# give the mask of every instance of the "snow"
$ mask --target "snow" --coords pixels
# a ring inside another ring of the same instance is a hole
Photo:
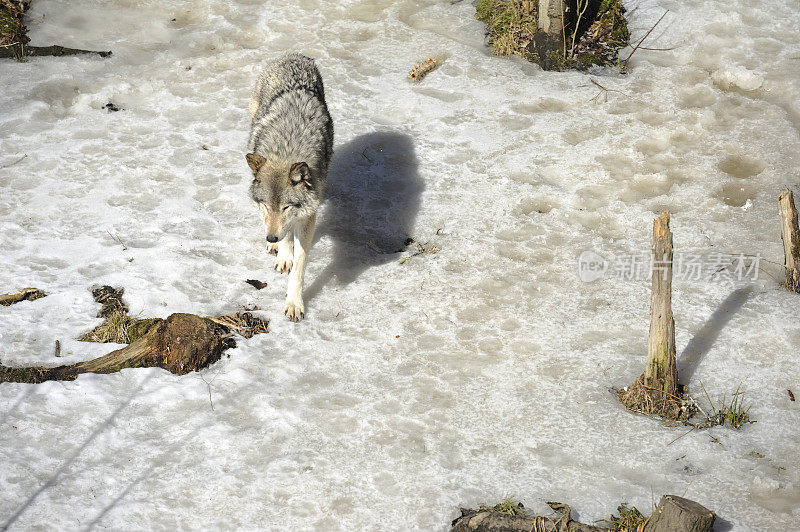
[[[636,38],[670,10],[647,44],[668,51],[638,50],[628,72],[549,73],[519,60],[489,56],[471,3],[428,1],[162,1],[36,0],[29,13],[31,44],[114,50],[109,59],[86,56],[0,62],[0,293],[36,285],[50,296],[0,309],[0,362],[6,365],[69,363],[118,348],[74,340],[99,322],[89,288],[103,283],[123,287],[133,314],[164,317],[176,311],[218,316],[256,303],[271,320],[271,333],[244,340],[204,372],[178,377],[158,369],[131,369],[112,375],[83,375],[74,382],[0,385],[0,522],[14,529],[110,529],[243,528],[306,530],[446,530],[460,507],[491,503],[510,495],[543,514],[547,499],[569,503],[582,521],[602,519],[623,500],[647,512],[663,493],[685,494],[719,513],[720,530],[790,530],[800,527],[800,409],[785,390],[800,392],[800,300],[780,287],[782,252],[775,199],[787,185],[800,193],[799,8],[787,0],[642,1],[631,18]],[[317,58],[337,133],[329,196],[307,272],[306,321],[293,325],[280,315],[287,279],[272,271],[257,211],[247,198],[248,172],[244,157],[249,92],[262,64],[290,50]],[[742,385],[755,425],[687,432],[622,410],[609,389],[629,385],[644,368],[650,282],[606,276],[588,284],[578,278],[578,257],[587,249],[606,259],[648,252],[652,218],[664,207],[671,211],[676,252],[761,254],[763,272],[757,280],[675,279],[674,300],[679,369],[703,407],[701,380],[715,401]],[[408,235],[442,249],[401,263],[393,248]],[[417,86],[404,79],[408,68],[431,55],[443,64]],[[254,277],[270,284],[260,292],[243,282]],[[63,359],[52,357],[55,339],[61,340]],[[390,253],[378,255],[363,243],[368,240]],[[591,79],[614,91],[601,95]],[[106,112],[108,101],[124,110]]]

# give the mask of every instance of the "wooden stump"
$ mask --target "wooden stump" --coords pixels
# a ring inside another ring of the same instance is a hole
[[[672,263],[673,255],[672,235],[669,226],[669,211],[663,211],[655,221],[653,229],[651,302],[650,309],[650,327],[648,343],[648,355],[644,377],[644,384],[672,395],[677,395],[677,377],[674,320],[671,308]]]
[[[784,248],[785,258],[785,283],[788,290],[800,293],[800,229],[798,225],[798,212],[795,206],[792,191],[785,189],[778,199],[781,218],[782,239]]]
[[[654,220],[652,252],[652,275],[648,353],[645,371],[634,383],[625,389],[617,392],[618,398],[628,409],[637,412],[656,415],[673,420],[689,418],[692,412],[691,404],[682,399],[677,380],[674,320],[671,308],[671,292],[673,251],[672,236],[669,226],[669,211],[663,211],[659,217]]]
[[[650,517],[644,528],[644,532],[711,532],[716,516],[714,512],[709,510],[698,503],[675,495],[664,495],[661,500],[659,505]]]
[[[38,383],[50,380],[73,380],[81,373],[113,373],[125,368],[144,367],[160,367],[178,375],[202,369],[218,360],[224,350],[235,345],[228,330],[223,326],[209,319],[190,314],[177,313],[155,323],[144,336],[126,347],[112,352],[102,357],[90,361],[51,368],[39,367],[24,367],[16,368],[0,366],[0,383],[5,382]]]

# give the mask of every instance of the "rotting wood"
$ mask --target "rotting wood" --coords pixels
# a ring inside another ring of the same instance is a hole
[[[798,212],[795,206],[792,192],[787,188],[781,194],[778,200],[781,219],[781,234],[783,243],[785,259],[785,283],[788,290],[795,292],[800,293],[800,228],[798,224]]]
[[[166,318],[131,319],[127,315],[128,308],[122,298],[124,290],[106,286],[91,289],[96,301],[103,305],[97,317],[105,317],[105,322],[81,338],[88,341],[100,341],[131,342],[128,346],[91,361],[55,367],[8,367],[0,365],[0,382],[38,383],[50,380],[72,380],[82,373],[113,373],[127,368],[146,367],[159,367],[179,375],[202,369],[218,360],[225,349],[235,346],[234,332],[250,339],[254,334],[268,333],[268,322],[247,312],[208,318],[187,314],[173,314]],[[104,327],[114,329],[111,340],[106,332],[97,332]],[[56,356],[60,356],[60,342],[56,340]]]
[[[96,373],[105,374],[117,372],[122,369],[140,367],[159,367],[178,375],[202,369],[219,360],[223,351],[235,345],[230,333],[225,327],[209,319],[190,314],[176,313],[157,323],[142,337],[128,346],[93,360],[51,368],[41,367],[12,367],[0,366],[0,382],[38,383],[51,380],[72,380],[82,373]]]

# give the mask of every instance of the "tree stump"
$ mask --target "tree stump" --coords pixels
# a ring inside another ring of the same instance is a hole
[[[798,212],[795,206],[792,192],[788,188],[783,191],[778,200],[781,218],[782,239],[784,248],[785,258],[785,283],[788,290],[800,293],[800,229],[798,225]]]
[[[674,320],[671,308],[671,294],[673,250],[672,235],[669,226],[669,211],[663,211],[659,217],[654,220],[652,252],[652,274],[648,354],[645,371],[634,384],[623,390],[618,391],[617,395],[621,402],[630,410],[643,413],[659,415],[668,419],[686,419],[692,413],[689,406],[682,399],[677,380]]]
[[[714,512],[693,501],[673,495],[664,495],[658,506],[649,519],[644,528],[644,532],[711,532],[716,516]]]
[[[677,395],[677,377],[674,320],[671,307],[672,264],[673,254],[672,234],[669,228],[669,212],[664,210],[654,222],[652,253],[652,273],[649,338],[648,343],[648,355],[644,377],[644,384],[658,389],[672,395]]]

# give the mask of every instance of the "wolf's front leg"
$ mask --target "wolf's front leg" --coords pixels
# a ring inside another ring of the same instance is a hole
[[[291,320],[297,322],[303,318],[305,310],[302,295],[303,280],[308,251],[311,245],[315,228],[316,215],[314,214],[307,219],[304,223],[298,225],[295,230],[294,237],[294,263],[293,268],[290,274],[284,313]]]
[[[278,242],[277,249],[277,256],[274,268],[277,271],[281,273],[289,273],[292,268],[293,262],[293,231],[289,230],[284,238]]]

